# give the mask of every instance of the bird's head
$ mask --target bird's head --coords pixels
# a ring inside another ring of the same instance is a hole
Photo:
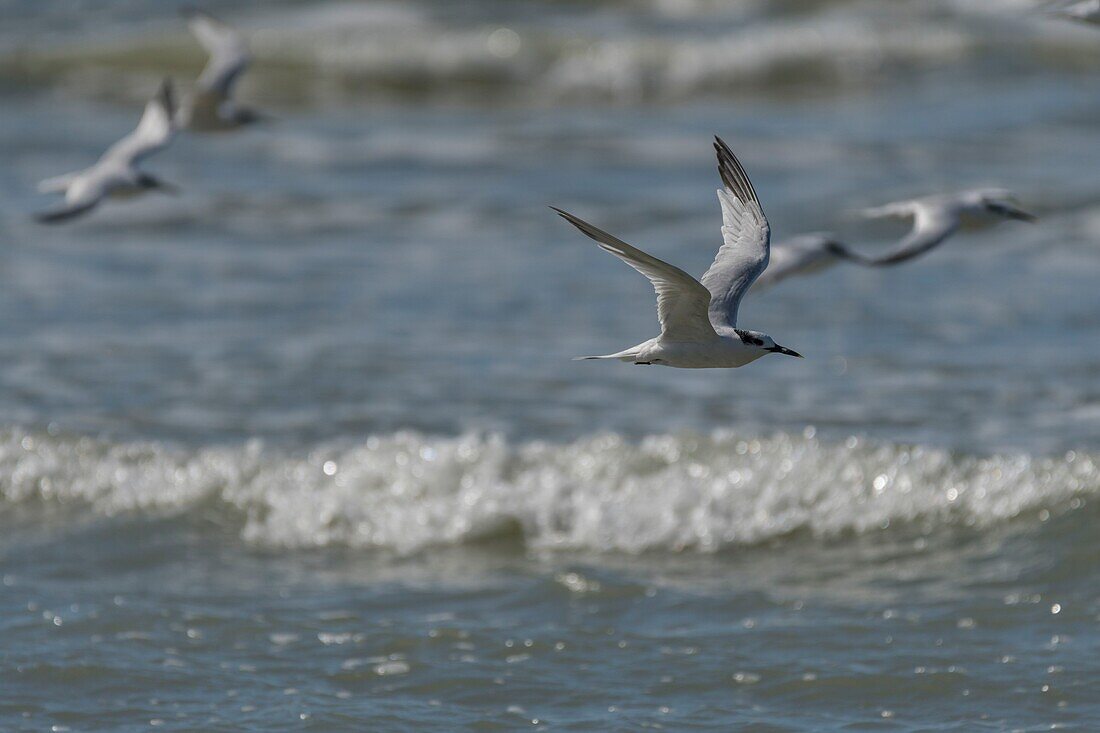
[[[1030,213],[1019,208],[1014,195],[1009,191],[1002,189],[985,189],[976,192],[976,207],[985,213],[998,218],[1019,220],[1034,223],[1038,218]]]
[[[760,351],[762,356],[766,353],[778,353],[803,359],[802,355],[790,349],[779,345],[768,335],[760,332],[741,329],[737,329],[737,333],[741,340],[745,345]]]

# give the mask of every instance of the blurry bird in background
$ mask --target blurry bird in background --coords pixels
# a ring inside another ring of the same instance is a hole
[[[1046,9],[1048,13],[1063,18],[1089,24],[1100,25],[1100,0],[1077,0],[1077,2],[1059,3]]]
[[[861,254],[826,233],[805,234],[772,246],[770,265],[755,283],[756,289],[769,287],[791,277],[815,274],[842,262],[847,262],[867,267],[881,267],[901,264],[926,253],[942,244],[966,224],[988,225],[998,220],[1011,219],[1035,222],[1036,217],[1018,207],[1012,194],[1005,189],[991,189],[970,190],[896,202],[858,212],[860,216],[867,218],[896,217],[913,219],[912,229],[893,248],[884,254],[874,256]]]
[[[812,275],[845,261],[859,262],[860,257],[829,233],[809,233],[794,237],[772,245],[770,261],[767,268],[754,284],[754,290],[760,290],[772,286],[790,277]]]
[[[1012,193],[1004,189],[990,188],[963,191],[895,202],[857,212],[867,218],[894,217],[911,218],[913,222],[910,232],[891,250],[885,254],[871,257],[848,251],[850,255],[861,264],[872,266],[895,265],[917,257],[939,246],[964,225],[986,226],[1000,220],[1008,219],[1035,222],[1037,217],[1019,208]]]
[[[228,131],[266,119],[264,115],[248,107],[237,104],[233,97],[234,86],[251,63],[251,57],[244,39],[237,31],[205,12],[195,9],[190,9],[185,12],[190,29],[199,42],[210,54],[209,60],[197,80],[193,92],[186,97],[180,111],[180,126],[189,130],[203,132]]]
[[[140,169],[139,165],[144,159],[168,146],[177,132],[175,121],[176,110],[172,82],[166,79],[155,96],[148,102],[136,129],[110,147],[92,167],[44,180],[38,185],[42,193],[64,193],[64,203],[62,207],[36,214],[36,220],[45,223],[57,223],[77,217],[93,209],[106,197],[127,198],[149,191],[176,192],[175,187]]]

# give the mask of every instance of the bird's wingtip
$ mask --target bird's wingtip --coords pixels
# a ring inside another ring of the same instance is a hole
[[[740,162],[732,150],[719,135],[715,135],[713,146],[717,156],[719,173],[725,188],[744,203],[759,202],[755,190],[748,176]]]
[[[50,210],[37,212],[32,215],[32,219],[39,224],[57,224],[69,218],[68,212],[61,210]]]
[[[172,77],[166,76],[162,80],[155,97],[159,104],[164,108],[167,115],[170,120],[174,118],[176,113],[175,89]]]

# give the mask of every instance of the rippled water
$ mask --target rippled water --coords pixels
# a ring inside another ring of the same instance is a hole
[[[86,165],[135,122],[141,102],[167,73],[187,84],[204,62],[169,3],[0,2],[0,467],[0,730],[36,730],[567,730],[1097,730],[1100,438],[1099,37],[1094,29],[1047,19],[1022,2],[613,2],[220,3],[212,8],[247,32],[257,59],[240,92],[276,120],[239,136],[185,137],[147,164],[184,193],[106,206],[68,227],[37,227],[29,216],[51,202],[33,191],[38,179]],[[902,228],[856,220],[850,210],[948,188],[1003,184],[1043,220],[964,232],[922,260],[886,271],[838,269],[749,296],[741,320],[807,355],[806,361],[767,358],[740,370],[698,372],[570,362],[572,355],[617,350],[655,333],[650,286],[552,215],[548,203],[566,208],[692,272],[703,272],[719,241],[711,134],[729,140],[751,175],[778,238],[826,228],[867,252],[885,246]]]

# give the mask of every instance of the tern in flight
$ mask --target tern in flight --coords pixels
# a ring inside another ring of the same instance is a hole
[[[1048,11],[1058,16],[1079,22],[1100,25],[1100,0],[1078,0],[1067,4],[1053,7]]]
[[[912,200],[896,202],[862,211],[862,215],[869,218],[890,217],[912,218],[913,222],[911,230],[893,249],[881,255],[867,256],[848,251],[848,258],[869,266],[886,266],[898,264],[922,255],[940,245],[965,223],[986,224],[996,220],[1011,219],[1033,222],[1037,221],[1037,217],[1018,208],[1011,193],[1003,189],[975,189],[956,193],[936,195]]]
[[[583,357],[578,359],[615,359],[640,365],[652,364],[682,368],[733,368],[743,366],[769,353],[801,357],[798,353],[777,344],[765,333],[736,328],[738,307],[744,295],[769,264],[770,225],[761,208],[754,189],[738,160],[723,141],[716,136],[714,146],[717,153],[719,172],[725,188],[717,192],[723,215],[723,243],[713,263],[700,281],[678,268],[662,261],[559,209],[554,210],[607,251],[625,262],[650,280],[656,292],[658,316],[661,332],[659,336],[614,354]]]
[[[862,258],[828,233],[811,233],[794,237],[771,246],[770,261],[767,268],[755,282],[754,289],[759,290],[769,287],[790,277],[814,274],[844,261],[861,263]]]
[[[769,265],[755,283],[755,290],[766,288],[790,277],[814,274],[842,262],[874,267],[897,265],[921,255],[942,243],[968,220],[1018,219],[1035,222],[1035,217],[1016,207],[1009,192],[999,189],[983,189],[893,203],[861,212],[863,216],[874,218],[887,216],[910,217],[914,220],[912,231],[891,250],[879,256],[864,255],[837,241],[832,235],[821,233],[802,235],[773,245]]]
[[[207,13],[194,9],[185,11],[190,29],[199,42],[210,53],[210,58],[197,80],[192,94],[186,99],[181,112],[181,126],[194,131],[208,132],[233,130],[262,120],[264,116],[252,109],[236,104],[232,95],[234,86],[252,60],[244,40],[238,32]]]
[[[144,112],[136,129],[110,147],[92,167],[45,180],[38,185],[42,193],[64,193],[64,205],[35,215],[38,222],[57,223],[76,217],[89,211],[107,197],[126,198],[152,190],[175,192],[174,187],[143,171],[138,167],[142,160],[167,146],[177,132],[174,120],[175,109],[171,81],[165,79],[156,95],[146,104]]]

